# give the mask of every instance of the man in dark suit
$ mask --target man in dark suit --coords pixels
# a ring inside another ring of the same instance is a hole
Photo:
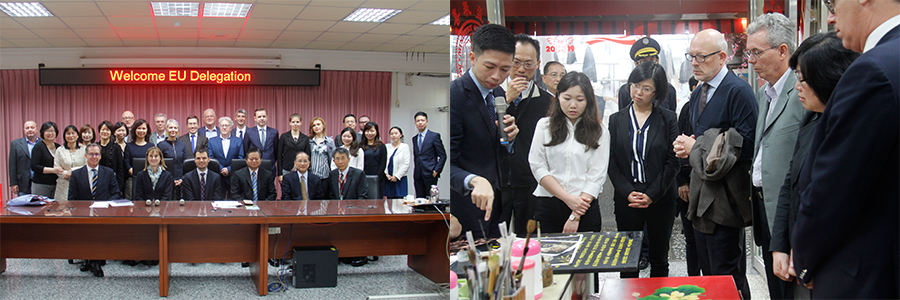
[[[833,24],[846,49],[863,53],[843,74],[835,87],[817,127],[799,179],[801,201],[792,237],[794,270],[801,283],[811,287],[812,298],[857,299],[900,299],[900,190],[897,185],[900,180],[900,64],[900,1],[876,0],[872,1],[826,1],[831,13],[827,20]]]
[[[278,156],[277,147],[279,136],[278,130],[267,126],[267,111],[263,108],[259,108],[255,110],[255,119],[258,127],[249,128],[245,139],[243,140],[245,153],[248,153],[250,148],[254,147],[260,150],[262,155],[262,159],[266,159],[272,162],[271,170],[272,174],[279,175],[277,161]]]
[[[630,52],[630,56],[633,61],[635,66],[645,62],[652,62],[659,63],[659,54],[661,49],[659,44],[655,39],[648,37],[644,37],[637,40],[632,46]],[[618,103],[619,109],[623,109],[632,103],[630,84],[626,82],[620,88],[618,92]],[[659,104],[659,106],[668,109],[673,112],[677,109],[676,90],[672,84],[668,82],[668,88],[666,100]]]
[[[246,159],[247,167],[235,171],[231,182],[230,191],[230,197],[234,200],[242,200],[246,199],[255,201],[260,200],[275,200],[277,195],[275,186],[273,173],[268,170],[260,169],[262,152],[258,149],[252,146],[247,154]]]
[[[196,168],[183,176],[182,191],[181,198],[185,200],[218,200],[225,199],[225,194],[220,175],[208,169],[208,164],[210,160],[209,150],[203,148],[199,148],[194,152]]]
[[[12,141],[10,145],[10,149],[8,165],[10,183],[9,184],[11,194],[10,198],[14,198],[24,194],[31,194],[31,182],[32,172],[30,167],[31,163],[31,153],[35,144],[41,140],[37,135],[37,127],[36,122],[28,120],[24,124],[24,137]]]
[[[349,166],[349,153],[347,149],[343,148],[339,148],[334,151],[333,160],[337,168],[331,171],[327,180],[330,193],[329,199],[341,200],[348,199],[368,199],[368,185],[365,173],[361,170]]]
[[[69,183],[69,187],[68,200],[101,200],[122,199],[115,172],[109,167],[99,165],[101,157],[101,146],[95,142],[86,147],[85,157],[87,165],[72,172]],[[105,261],[95,260],[89,260],[84,262],[81,268],[82,271],[91,271],[95,277],[103,277],[104,274],[100,264],[105,264]]]
[[[472,231],[475,236],[499,236],[499,230],[496,225],[499,221],[500,201],[494,201],[495,195],[499,197],[501,181],[500,176],[500,160],[508,154],[507,145],[501,144],[497,120],[502,120],[509,140],[513,141],[518,132],[514,117],[507,115],[498,118],[495,106],[495,96],[493,92],[507,77],[512,66],[515,49],[515,40],[513,34],[505,27],[495,24],[487,24],[478,28],[471,37],[472,51],[468,54],[472,68],[451,83],[450,91],[451,111],[451,145],[450,149],[451,183],[451,209],[460,222],[463,232]],[[481,228],[489,229],[489,235],[482,232]]]
[[[742,149],[752,149],[754,140],[757,117],[757,104],[751,87],[729,70],[725,64],[727,45],[724,35],[712,28],[699,32],[692,40],[686,57],[691,61],[694,75],[703,84],[692,92],[690,101],[692,130],[695,135],[702,135],[709,128],[734,128],[742,138]],[[693,223],[698,255],[703,275],[732,275],[737,287],[744,299],[750,299],[750,288],[747,282],[743,227],[726,226],[722,220],[742,221],[746,215],[749,225],[751,213],[748,205],[746,210],[731,210],[734,214],[722,215],[722,210],[714,208],[723,207],[742,206],[730,202],[748,200],[748,195],[742,199],[720,198],[712,199],[713,203],[721,203],[697,212],[689,209],[689,217]],[[750,190],[750,169],[753,151],[741,151],[739,159],[726,174],[745,177],[746,191]],[[694,145],[695,139],[681,134],[672,144],[678,158],[688,158]],[[691,184],[692,195],[695,188],[699,189],[702,185]],[[691,202],[699,201],[692,198]]]
[[[231,135],[243,140],[246,134],[248,128],[246,125],[247,114],[246,110],[242,109],[238,109],[235,113],[234,121],[235,125],[231,132]]]
[[[326,197],[327,189],[327,184],[314,174],[308,171],[310,164],[309,154],[301,151],[295,156],[294,165],[296,170],[285,175],[281,184],[282,188],[282,200],[321,200]]]
[[[528,156],[538,120],[546,116],[553,97],[547,91],[540,88],[534,81],[534,76],[540,64],[539,54],[540,46],[538,42],[525,34],[519,34],[515,36],[516,44],[513,67],[510,74],[506,91],[499,87],[495,91],[499,92],[505,99],[508,106],[507,113],[515,117],[516,125],[519,130],[516,142],[512,144],[513,151],[501,165],[502,211],[500,221],[510,222],[511,216],[515,215],[515,221],[513,227],[518,236],[525,237],[527,233],[527,223],[534,218],[535,207],[537,199],[533,193],[538,184],[533,175],[528,160]]]
[[[413,137],[414,171],[414,178],[416,198],[426,198],[430,193],[430,187],[437,184],[441,172],[446,161],[446,154],[444,146],[439,133],[427,130],[428,121],[428,117],[425,112],[419,111],[414,116],[416,127],[419,133]]]
[[[186,158],[193,158],[193,154],[197,149],[204,148],[208,148],[208,139],[205,135],[198,132],[199,125],[199,121],[198,117],[192,115],[186,119],[186,125],[189,132],[177,138],[184,143],[187,148]]]
[[[203,135],[210,139],[222,135],[222,130],[216,126],[216,112],[211,108],[209,108],[204,111],[203,115],[204,119],[204,127],[202,127],[198,130],[199,134]]]
[[[350,128],[355,131],[357,124],[357,117],[351,113],[347,113],[344,117],[342,121],[345,127],[346,128]],[[333,137],[336,144],[340,144],[341,138],[340,133]],[[362,135],[361,131],[357,133],[357,142],[361,141]],[[342,130],[338,132],[340,132],[344,129],[340,129]],[[359,128],[363,129],[362,127]]]
[[[231,163],[233,159],[243,159],[244,155],[243,142],[238,138],[230,135],[233,122],[230,117],[225,116],[219,119],[219,125],[222,130],[222,135],[219,137],[214,137],[209,140],[208,146],[210,157],[216,159],[219,163],[221,168],[220,173],[222,176],[223,189],[228,191],[232,172]]]

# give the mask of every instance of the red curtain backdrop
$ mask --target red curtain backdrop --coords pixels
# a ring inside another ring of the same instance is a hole
[[[309,121],[314,117],[322,117],[326,122],[326,132],[332,137],[343,128],[342,119],[345,114],[366,115],[379,124],[382,139],[387,139],[386,126],[390,124],[391,80],[392,72],[345,71],[321,71],[321,86],[313,87],[291,86],[48,86],[39,86],[39,71],[35,69],[21,70],[0,70],[0,116],[3,127],[0,131],[0,154],[3,158],[0,162],[0,181],[3,185],[4,198],[8,197],[8,159],[10,141],[24,136],[22,130],[25,120],[35,120],[39,126],[46,121],[54,121],[60,130],[71,124],[77,127],[87,123],[96,128],[102,120],[119,121],[124,110],[131,110],[137,118],[147,119],[154,131],[153,118],[158,112],[180,121],[182,134],[188,131],[183,123],[189,115],[197,115],[203,125],[202,111],[213,107],[218,117],[227,116],[234,118],[234,112],[241,108],[248,111],[247,126],[255,126],[253,111],[261,107],[267,109],[268,125],[282,132],[289,131],[288,118],[293,113],[301,113],[303,121],[301,132],[308,133]],[[58,137],[56,143],[62,143],[62,137]]]

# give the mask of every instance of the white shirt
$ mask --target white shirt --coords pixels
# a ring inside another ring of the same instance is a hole
[[[553,176],[567,193],[574,195],[579,195],[583,192],[596,197],[601,193],[603,184],[606,180],[610,146],[609,133],[605,125],[601,124],[602,134],[599,140],[599,148],[585,151],[585,146],[575,140],[574,135],[575,124],[566,121],[568,132],[566,140],[562,143],[549,147],[543,145],[551,141],[551,133],[549,127],[549,117],[539,119],[536,128],[528,158],[532,173],[539,183],[546,176]],[[553,197],[553,195],[539,184],[532,195],[542,197]],[[581,118],[576,122],[581,122]]]
[[[222,139],[223,155],[228,158],[228,154],[230,149],[230,137],[226,138],[224,137],[220,138]]]
[[[387,158],[389,163],[392,155],[393,155],[393,170],[391,170],[398,180],[406,176],[409,169],[411,154],[409,144],[402,143],[395,149],[391,143],[385,144],[387,152]],[[388,163],[387,163],[383,174],[388,175]]]
[[[773,112],[786,81],[792,69],[787,69],[780,78],[774,85],[767,83],[767,86],[764,90],[766,95],[769,100],[768,109],[763,126],[768,123],[769,118]],[[763,150],[764,147],[759,147],[757,154],[752,166],[752,184],[756,187],[762,187],[762,173],[761,169]]]
[[[235,128],[235,135],[233,135],[240,138],[244,138],[242,137],[246,136],[246,131],[247,127],[246,126],[242,128]]]
[[[867,38],[864,48],[863,53],[867,52],[875,47],[877,44],[889,31],[898,26],[900,26],[900,14],[889,19],[874,29]]]
[[[88,176],[89,187],[93,187],[94,182],[93,177],[93,173],[96,172],[99,181],[99,164],[97,167],[93,168],[88,167],[88,172],[87,176]]]
[[[309,177],[309,172],[307,169],[307,172],[303,173],[297,171],[298,177],[303,184],[307,187],[307,194],[308,192],[309,187],[308,183]]]
[[[364,163],[365,159],[364,150],[361,148],[359,148],[355,156],[350,153],[349,158],[348,167],[353,167],[364,171]],[[331,166],[331,170],[337,169],[336,165],[332,160],[330,164]],[[348,153],[350,149],[343,145],[339,147],[349,150]]]
[[[206,137],[211,139],[211,138],[219,136],[218,129],[217,127],[213,127],[213,129],[206,128],[205,135]]]

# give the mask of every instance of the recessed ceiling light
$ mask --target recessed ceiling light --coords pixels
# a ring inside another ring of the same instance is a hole
[[[449,26],[450,24],[450,16],[449,14],[429,24],[432,25]]]
[[[203,14],[204,17],[227,17],[242,18],[247,16],[252,5],[248,3],[204,3],[204,7]]]
[[[383,22],[388,19],[401,12],[401,10],[391,9],[369,8],[358,8],[358,9],[343,19],[343,21],[364,22]]]
[[[54,15],[48,11],[41,3],[37,2],[4,2],[0,4],[0,10],[12,17],[51,17]]]
[[[151,2],[153,12],[155,16],[187,16],[194,17],[198,16],[199,6],[199,2]]]

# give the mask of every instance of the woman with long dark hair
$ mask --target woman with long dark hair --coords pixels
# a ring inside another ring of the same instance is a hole
[[[553,232],[600,231],[601,217],[596,199],[602,191],[602,186],[605,180],[609,156],[609,134],[600,121],[599,112],[590,79],[582,73],[570,72],[563,76],[558,85],[558,95],[551,104],[548,116],[541,119],[537,123],[528,159],[532,172],[539,184],[533,193],[538,199],[535,210],[535,219],[541,222],[543,232]]]
[[[133,125],[129,137],[129,143],[127,143],[124,153],[126,177],[124,198],[132,200],[133,182],[132,176],[136,175],[140,170],[140,165],[138,170],[134,170],[133,166],[132,166],[134,158],[145,158],[147,151],[154,145],[148,141],[149,135],[149,124],[143,119],[138,119]]]
[[[642,231],[646,225],[649,244],[650,277],[668,277],[668,252],[676,205],[675,200],[678,195],[674,177],[681,168],[671,148],[672,143],[679,134],[676,114],[670,110],[662,108],[658,105],[666,99],[668,88],[667,77],[662,66],[654,62],[646,62],[637,66],[629,77],[631,104],[610,116],[609,127],[611,148],[610,154],[613,159],[609,166],[609,178],[615,190],[613,199],[618,231]],[[639,272],[621,272],[621,278],[631,278],[638,277]]]
[[[382,199],[384,194],[384,187],[386,180],[384,172],[387,164],[387,152],[385,144],[380,139],[380,131],[377,123],[369,121],[366,125],[363,130],[361,146],[364,152],[364,171],[366,175],[374,175],[378,176],[378,191],[376,195],[368,195],[374,199]]]
[[[103,121],[98,125],[99,139],[98,143],[101,147],[101,154],[100,165],[106,166],[112,169],[115,173],[121,195],[123,194],[124,190],[125,173],[124,160],[124,154],[122,148],[120,148],[116,141],[116,137],[113,137],[113,133],[117,131],[120,128],[108,121]],[[124,127],[124,123],[122,123],[121,127]]]
[[[42,124],[39,132],[42,139],[42,143],[36,143],[32,151],[31,157],[32,161],[31,167],[34,174],[32,181],[32,193],[54,199],[57,179],[63,172],[63,168],[54,165],[56,150],[61,146],[54,142],[58,134],[58,127],[53,121],[47,121]]]
[[[348,167],[353,167],[364,171],[364,153],[357,138],[357,135],[353,128],[345,127],[339,136],[341,140],[335,142],[340,142],[341,144],[340,148],[344,148],[348,150],[349,154],[349,160]],[[337,167],[332,160],[331,165],[332,170],[337,168]]]

